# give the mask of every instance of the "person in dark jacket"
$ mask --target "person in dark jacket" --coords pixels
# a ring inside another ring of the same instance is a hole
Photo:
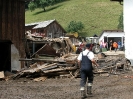
[[[97,66],[99,66],[94,59],[94,53],[93,52],[89,50],[91,46],[91,44],[86,44],[86,49],[82,52],[80,53],[77,59],[80,67],[80,72],[81,78],[80,85],[81,97],[82,99],[86,98],[85,90],[85,86],[87,82],[87,93],[88,95],[92,95],[91,89],[92,91],[93,76],[94,78],[93,74],[93,70],[92,63]]]

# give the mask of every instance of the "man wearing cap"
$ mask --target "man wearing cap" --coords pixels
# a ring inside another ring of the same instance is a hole
[[[81,88],[80,89],[81,93],[81,97],[82,99],[86,98],[85,88],[86,82],[87,84],[87,93],[88,95],[92,95],[91,88],[92,90],[93,76],[93,70],[92,63],[97,66],[99,66],[94,59],[94,53],[91,51],[90,50],[91,44],[86,44],[86,49],[82,52],[80,53],[77,59],[80,67],[80,71],[81,79],[80,84]]]

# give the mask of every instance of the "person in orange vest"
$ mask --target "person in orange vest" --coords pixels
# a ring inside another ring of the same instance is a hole
[[[114,40],[113,45],[115,52],[117,51],[118,46],[117,41],[116,43]]]

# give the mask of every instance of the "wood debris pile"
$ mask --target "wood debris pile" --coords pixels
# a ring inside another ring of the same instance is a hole
[[[37,62],[31,65],[30,66],[30,67],[26,69],[21,71],[17,74],[14,77],[14,79],[21,77],[38,77],[42,76],[47,77],[68,77],[73,78],[78,77],[80,76],[79,67],[77,63],[77,60],[78,54],[70,54],[66,55],[57,59],[55,60],[57,61],[47,62],[43,61],[45,62],[40,61],[42,62]],[[100,66],[96,68],[94,65],[94,73],[98,74],[105,73],[110,73],[108,74],[112,73],[116,74],[119,70],[126,71],[124,70],[129,69],[129,67],[127,63],[127,60],[124,58],[125,57],[120,55],[116,56],[106,56],[103,54],[99,54],[95,55],[95,57],[99,65]]]
[[[42,38],[38,38],[32,37],[33,38],[29,38],[25,39],[25,46],[26,56],[29,58],[34,58],[36,54],[48,56],[53,55],[51,56],[56,56],[60,57],[70,53],[73,53],[74,52],[74,48],[72,43],[70,39],[68,37],[56,38],[50,38],[46,37]]]
[[[110,73],[115,74],[119,73],[117,72],[121,73],[118,71],[123,71],[123,72],[127,70],[131,69],[130,66],[131,65],[127,62],[129,62],[125,57],[124,55],[115,55],[117,56],[113,55],[107,56],[106,55],[102,53],[103,54],[99,54],[99,57],[97,54],[97,59],[98,57],[97,61],[99,65],[100,66],[95,69],[94,70],[95,73],[107,73],[112,74]]]
[[[78,68],[77,61],[77,56],[79,55],[75,54],[68,54],[59,58],[51,59],[49,59],[45,60],[45,59],[38,61],[33,64],[30,65],[30,67],[25,69],[21,71],[15,75],[14,76],[13,78],[15,79],[21,77],[38,77],[42,76],[49,77],[61,76],[61,77],[65,76],[69,77],[71,76],[75,77],[77,75],[75,74],[74,74]]]
[[[14,75],[14,79],[22,77],[34,77],[43,76],[48,77],[63,76],[61,77],[68,75],[66,76],[70,76],[70,75],[74,77],[73,75],[74,71],[76,71],[78,67],[77,64],[77,54],[74,54],[74,50],[73,45],[71,41],[68,37],[57,38],[39,37],[35,37],[31,36],[33,37],[27,37],[25,40],[25,44],[26,58],[21,58],[18,60],[25,64],[25,68],[21,68],[23,69],[18,72],[18,73]]]
[[[44,79],[50,77],[68,77],[72,78],[79,77],[80,75],[80,71],[77,60],[78,54],[75,54],[73,49],[73,45],[70,39],[68,38],[47,38],[33,37],[25,40],[26,49],[25,49],[27,54],[27,58],[21,58],[19,59],[20,61],[25,63],[25,67],[27,68],[24,68],[17,73],[12,76],[13,79],[17,79],[21,77],[30,77],[34,78],[38,77],[44,77]],[[114,73],[116,74],[119,70],[123,70],[124,71],[127,69],[129,69],[129,66],[126,59],[124,55],[110,56],[106,56],[105,54],[101,53],[97,54],[95,54],[95,58],[100,66],[96,68],[94,65],[94,73],[98,74],[105,73]],[[41,79],[43,78],[39,78]],[[33,50],[30,50],[31,49]]]
[[[28,77],[34,78],[39,77],[39,78],[35,80],[44,80],[49,77],[68,77],[72,78],[79,77],[80,75],[80,70],[78,65],[77,58],[79,54],[75,54],[73,49],[73,45],[70,39],[68,38],[49,38],[32,37],[28,38],[25,41],[26,58],[21,58],[19,59],[20,61],[25,63],[25,68],[24,68],[17,73],[12,76],[13,79],[17,79],[21,77],[25,77],[30,78]],[[103,53],[98,53],[100,54],[95,54],[95,59],[99,65],[99,67],[92,66],[94,67],[94,72],[95,74],[108,73],[115,73],[115,74],[120,70],[124,71],[128,69],[129,71],[129,65],[127,60],[124,55],[111,56],[107,56]],[[1,76],[2,78],[4,77],[3,74],[5,73],[1,72]]]
[[[79,67],[77,63],[77,60],[78,54],[74,54],[70,53],[70,54],[65,55],[61,57],[51,58],[46,59],[44,58],[42,59],[38,58],[34,63],[29,65],[29,67],[23,69],[17,73],[12,75],[11,78],[16,79],[18,79],[22,77],[30,78],[34,78],[34,81],[43,81],[47,78],[51,77],[53,78],[58,77],[62,78],[63,77],[73,78],[80,77],[80,71]],[[97,61],[99,65],[99,67],[95,67],[94,65],[94,74],[101,74],[99,75],[106,74],[120,74],[122,70],[123,73],[124,72],[128,70],[129,72],[131,66],[129,65],[127,59],[123,56],[125,55],[109,56],[104,55],[106,54],[101,53],[99,54],[95,54],[95,58]]]

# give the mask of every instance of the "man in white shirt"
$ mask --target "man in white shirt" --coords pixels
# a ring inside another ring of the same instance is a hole
[[[85,90],[85,86],[87,82],[88,79],[87,89],[87,93],[88,95],[92,95],[91,88],[92,90],[93,76],[94,78],[93,74],[93,70],[92,63],[97,66],[98,66],[98,65],[94,59],[94,53],[93,52],[89,50],[91,46],[91,44],[86,44],[86,49],[82,52],[80,53],[77,59],[80,67],[80,71],[81,79],[80,83],[81,89],[80,87],[81,93],[81,98],[84,99],[86,97]]]

